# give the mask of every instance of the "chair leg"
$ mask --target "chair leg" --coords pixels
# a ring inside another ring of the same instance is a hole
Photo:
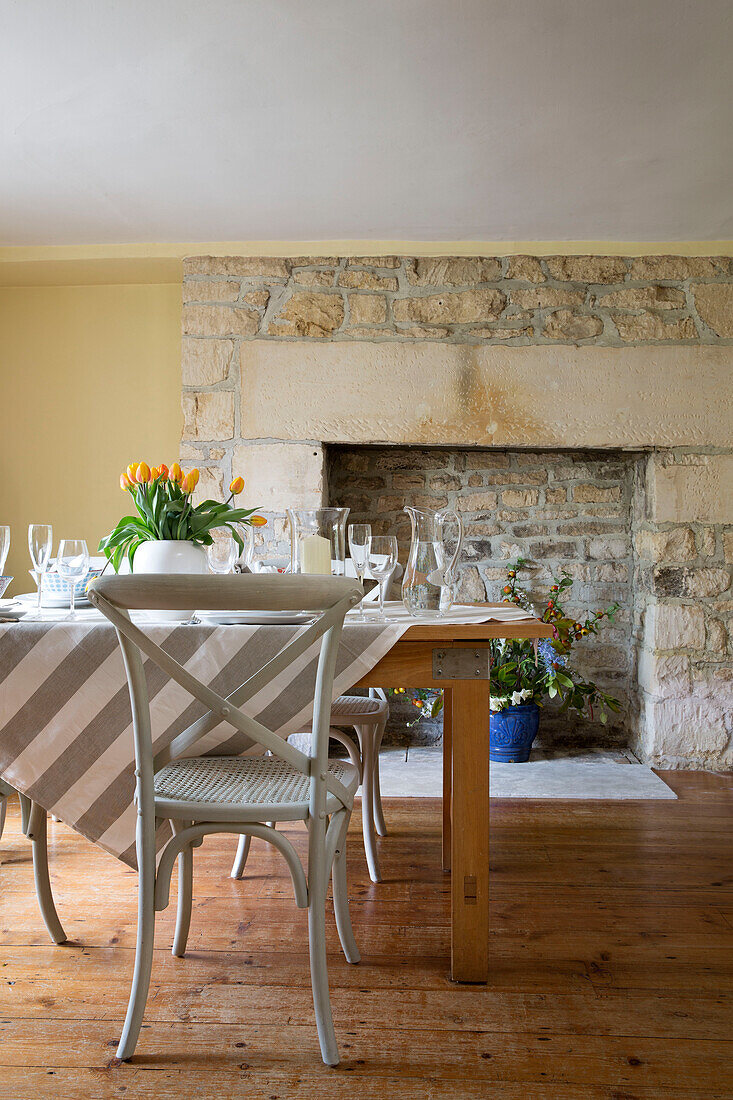
[[[190,926],[192,907],[193,869],[193,849],[190,844],[178,855],[178,885],[176,922],[172,950],[172,954],[177,957],[184,957]],[[187,826],[189,822],[171,822],[174,835]]]
[[[311,819],[309,826],[311,833],[309,847],[308,886],[308,919],[311,980],[318,1037],[324,1063],[335,1067],[340,1060],[333,1022],[328,981],[325,929],[325,905],[329,871],[326,866],[325,847],[325,825],[323,821]]]
[[[230,875],[234,879],[242,879],[250,848],[251,840],[251,836],[247,834],[242,834],[239,838],[237,851]]]
[[[373,813],[374,795],[375,730],[373,726],[356,727],[359,740],[363,764],[362,797],[361,801],[362,825],[365,851],[368,868],[371,880],[376,883],[381,881],[381,877],[377,847],[374,817]]]
[[[387,830],[382,806],[380,776],[380,749],[386,726],[386,719],[378,728],[375,735],[374,762],[373,799],[373,815],[377,833],[383,837],[387,835]]]
[[[67,938],[59,919],[54,903],[49,874],[47,846],[47,812],[37,804],[31,803],[26,836],[31,842],[36,894],[44,923],[53,942],[59,944],[66,942]]]
[[[32,805],[30,798],[26,795],[18,792],[21,814],[21,829],[24,835],[28,835],[29,824]]]
[[[362,960],[354,935],[351,921],[348,894],[346,863],[346,836],[350,814],[345,812],[345,819],[335,856],[332,870],[333,896],[334,909],[337,928],[344,956],[349,963],[356,964]]]
[[[138,816],[137,836],[138,880],[138,917],[136,951],[132,987],[121,1038],[117,1050],[117,1058],[123,1061],[129,1059],[134,1053],[138,1039],[148,995],[154,948],[155,910],[154,902],[156,865],[155,860],[155,837],[143,836],[142,816]]]

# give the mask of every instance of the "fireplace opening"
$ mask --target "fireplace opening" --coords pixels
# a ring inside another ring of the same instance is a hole
[[[326,458],[328,503],[350,508],[349,522],[370,522],[375,533],[394,533],[398,539],[402,564],[406,560],[410,539],[410,522],[403,510],[405,503],[424,508],[451,508],[460,513],[464,526],[464,542],[461,556],[459,598],[464,601],[501,600],[509,563],[520,557],[528,560],[522,576],[537,608],[543,608],[553,579],[565,571],[575,580],[566,609],[577,616],[619,602],[614,624],[576,649],[575,667],[622,701],[621,713],[610,715],[606,726],[571,715],[558,716],[550,706],[543,713],[541,739],[543,746],[626,747],[635,710],[636,662],[634,639],[634,493],[640,454],[622,451],[539,451],[381,446],[329,445]],[[443,726],[439,718],[410,726],[410,706],[393,697],[389,739],[402,744],[431,744],[440,741]]]

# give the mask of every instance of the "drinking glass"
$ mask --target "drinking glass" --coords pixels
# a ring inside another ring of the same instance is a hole
[[[389,580],[397,564],[398,552],[398,546],[396,536],[370,536],[368,547],[368,565],[371,576],[379,582],[379,616],[381,620],[385,618],[384,604]]]
[[[51,553],[53,534],[51,525],[43,524],[30,524],[28,531],[28,542],[31,559],[36,574],[38,594],[37,599],[37,609],[34,618],[41,618],[42,592],[43,579]]]
[[[348,524],[348,538],[350,554],[359,583],[363,586],[364,576],[366,571],[369,543],[371,536],[371,524]],[[359,605],[358,620],[365,621],[362,598]]]
[[[240,554],[239,548],[231,533],[226,529],[220,529],[211,532],[213,543],[206,548],[207,558],[211,572],[217,574],[227,574],[231,573]]]
[[[2,577],[10,546],[10,526],[0,526],[0,575]]]
[[[67,619],[76,619],[75,604],[75,584],[86,575],[89,569],[90,559],[86,541],[79,539],[67,539],[60,541],[56,564],[57,573],[68,582],[70,593],[70,610]]]

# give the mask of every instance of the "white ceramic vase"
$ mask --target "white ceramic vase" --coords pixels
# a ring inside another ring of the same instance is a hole
[[[202,548],[187,540],[158,540],[141,543],[134,556],[133,573],[138,574],[206,574],[208,570],[206,554]],[[194,608],[180,611],[155,611],[155,617],[167,621],[184,621],[192,616]]]

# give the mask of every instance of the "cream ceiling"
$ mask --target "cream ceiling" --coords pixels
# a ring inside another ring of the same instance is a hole
[[[284,239],[549,240],[701,240],[733,238],[731,69],[733,16],[732,0],[198,0],[0,0],[0,245]]]

